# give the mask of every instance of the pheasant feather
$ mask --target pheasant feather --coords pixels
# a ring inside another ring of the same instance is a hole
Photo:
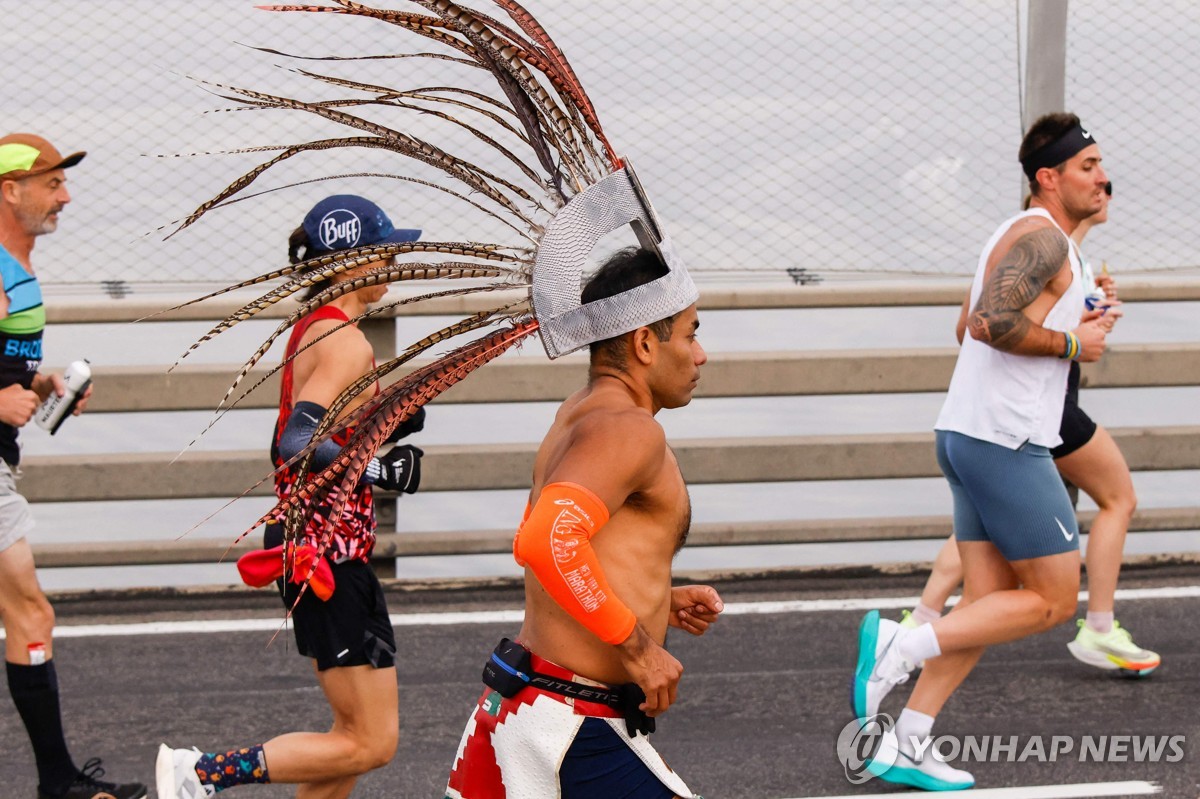
[[[446,70],[465,66],[490,72],[500,91],[487,93],[449,83],[413,88],[303,69],[291,71],[337,97],[303,98],[220,84],[203,84],[247,110],[308,113],[351,130],[351,135],[280,145],[241,148],[237,151],[272,153],[267,160],[237,178],[185,218],[170,235],[186,229],[212,210],[264,192],[250,189],[267,170],[298,155],[353,148],[392,153],[406,163],[420,162],[442,176],[437,182],[378,169],[354,174],[402,180],[450,194],[467,210],[501,222],[520,237],[516,245],[483,241],[419,243],[354,248],[266,272],[201,298],[262,285],[266,290],[213,327],[191,349],[303,290],[309,293],[241,367],[217,409],[217,418],[262,384],[264,377],[234,399],[245,378],[286,329],[321,306],[367,286],[410,280],[469,279],[463,288],[429,292],[374,309],[322,333],[268,372],[272,375],[325,336],[370,315],[434,297],[533,286],[534,262],[549,225],[572,199],[623,167],[573,66],[542,25],[516,0],[475,0],[485,11],[451,0],[413,0],[419,11],[380,9],[354,0],[328,0],[328,4],[301,3],[260,6],[266,10],[361,18],[437,45],[446,52],[309,56],[256,47],[289,58],[338,62],[423,57],[447,60]],[[242,535],[271,520],[283,523],[288,541],[303,532],[324,553],[334,539],[336,524],[372,458],[398,425],[442,392],[541,329],[530,293],[517,302],[480,312],[446,326],[352,381],[334,401],[307,447],[278,467],[297,476],[273,509]],[[362,395],[435,345],[506,319],[512,325],[486,334],[414,370],[362,402]],[[487,160],[469,159],[406,124],[420,116],[431,121],[427,127],[448,132],[487,154]],[[320,470],[311,468],[316,448],[335,436],[346,441],[333,461]],[[327,174],[312,181],[347,177]]]

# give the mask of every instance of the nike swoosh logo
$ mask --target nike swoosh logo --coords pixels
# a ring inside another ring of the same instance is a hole
[[[312,423],[318,425],[320,420],[307,413],[302,411],[301,415]]]
[[[1067,530],[1060,520],[1056,517],[1054,517],[1065,539],[1065,540],[1069,542],[1073,540],[1074,536],[1074,532],[1068,532]]]
[[[881,665],[888,651],[894,644],[896,634],[894,631],[883,651],[878,658],[872,671],[870,678],[870,680],[877,681],[882,679],[878,671],[879,665]]]
[[[1091,135],[1090,132],[1086,131],[1082,131],[1082,134],[1083,138],[1087,139],[1091,139]]]

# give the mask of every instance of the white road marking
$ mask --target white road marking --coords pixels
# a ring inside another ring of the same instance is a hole
[[[920,600],[919,596],[905,597],[877,597],[816,600],[802,600],[738,603],[728,603],[723,615],[736,615],[758,613],[814,612],[832,611],[910,609]],[[1115,595],[1116,600],[1187,598],[1200,597],[1200,586],[1178,586],[1146,589],[1118,589]],[[1088,597],[1088,591],[1080,591],[1079,602],[1085,602]],[[947,604],[952,605],[958,601],[958,597],[951,597]]]
[[[1094,797],[1112,797],[1159,794],[1162,789],[1158,784],[1142,781],[1115,782],[1030,786],[938,792],[937,799],[1090,799]],[[817,797],[806,797],[801,799],[895,799],[899,796],[916,794],[899,794],[895,791],[887,793],[863,794]]]
[[[229,619],[168,621],[137,623],[56,626],[53,635],[54,639],[92,637],[109,637],[174,634],[196,634],[275,631],[285,626],[281,617],[254,619]],[[496,623],[521,623],[524,611],[510,610],[508,611],[396,614],[389,616],[393,626],[443,626],[459,624]],[[4,639],[4,631],[0,629],[0,640]]]
[[[281,617],[255,619],[205,619],[132,623],[56,626],[53,638],[108,637],[146,635],[274,631],[284,626]],[[913,607],[920,598],[916,596],[904,597],[880,597],[726,603],[722,616],[782,613],[904,609]],[[520,610],[394,614],[390,616],[391,625],[402,627],[497,623],[521,623],[524,613]],[[1120,589],[1115,593],[1118,601],[1153,599],[1200,598],[1200,585],[1138,589]],[[1080,601],[1086,601],[1087,591],[1080,593]],[[4,631],[0,629],[0,640],[5,639]]]

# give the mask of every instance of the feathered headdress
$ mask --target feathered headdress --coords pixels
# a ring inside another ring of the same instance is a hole
[[[432,40],[458,53],[417,53],[488,69],[502,89],[503,100],[472,90],[447,86],[402,91],[309,72],[305,76],[367,95],[356,99],[310,102],[229,86],[217,86],[221,95],[253,107],[302,110],[353,129],[359,134],[274,148],[252,148],[236,152],[281,150],[196,209],[178,228],[187,227],[216,206],[231,202],[269,168],[299,153],[351,147],[384,149],[431,166],[451,178],[457,189],[399,175],[446,192],[497,219],[525,240],[517,245],[474,242],[411,242],[363,247],[322,255],[231,286],[192,302],[269,281],[283,281],[218,324],[191,349],[275,303],[348,270],[388,258],[388,265],[318,291],[289,316],[246,363],[217,409],[228,408],[235,389],[278,337],[300,318],[333,299],[369,285],[419,279],[488,278],[488,282],[409,297],[368,310],[364,316],[433,297],[528,286],[528,299],[478,313],[431,335],[357,380],[334,402],[309,446],[285,465],[305,476],[292,492],[252,526],[283,519],[288,540],[306,527],[317,504],[343,501],[348,493],[337,488],[356,484],[379,447],[403,421],[444,390],[537,331],[551,359],[678,313],[696,301],[699,296],[629,164],[618,156],[602,130],[596,112],[564,54],[532,15],[514,0],[493,0],[511,19],[512,25],[448,0],[412,0],[429,13],[377,9],[349,0],[331,0],[333,5],[271,5],[266,10],[342,14],[371,18]],[[659,254],[666,272],[652,283],[585,305],[580,300],[581,273],[594,246],[603,236],[626,225],[632,226],[641,245]],[[464,128],[516,167],[525,179],[512,182],[418,137],[352,113],[356,106],[397,108],[436,116]],[[395,382],[344,420],[333,422],[351,399],[403,364],[441,341],[498,321],[509,324],[451,352]],[[312,454],[321,442],[351,426],[355,432],[334,462],[320,472],[308,472]],[[327,518],[338,519],[342,509],[336,506]],[[322,538],[327,546],[333,525]]]

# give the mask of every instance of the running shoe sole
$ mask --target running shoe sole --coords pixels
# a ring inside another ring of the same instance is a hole
[[[878,610],[873,610],[866,613],[860,624],[857,662],[852,684],[852,710],[855,716],[862,724],[866,715],[867,693],[868,683],[875,668],[880,616]]]
[[[867,763],[867,770],[879,778],[889,783],[908,786],[928,791],[949,791],[970,789],[975,785],[974,780],[954,783],[932,777],[916,769],[902,767],[897,765],[883,766],[872,760]]]

